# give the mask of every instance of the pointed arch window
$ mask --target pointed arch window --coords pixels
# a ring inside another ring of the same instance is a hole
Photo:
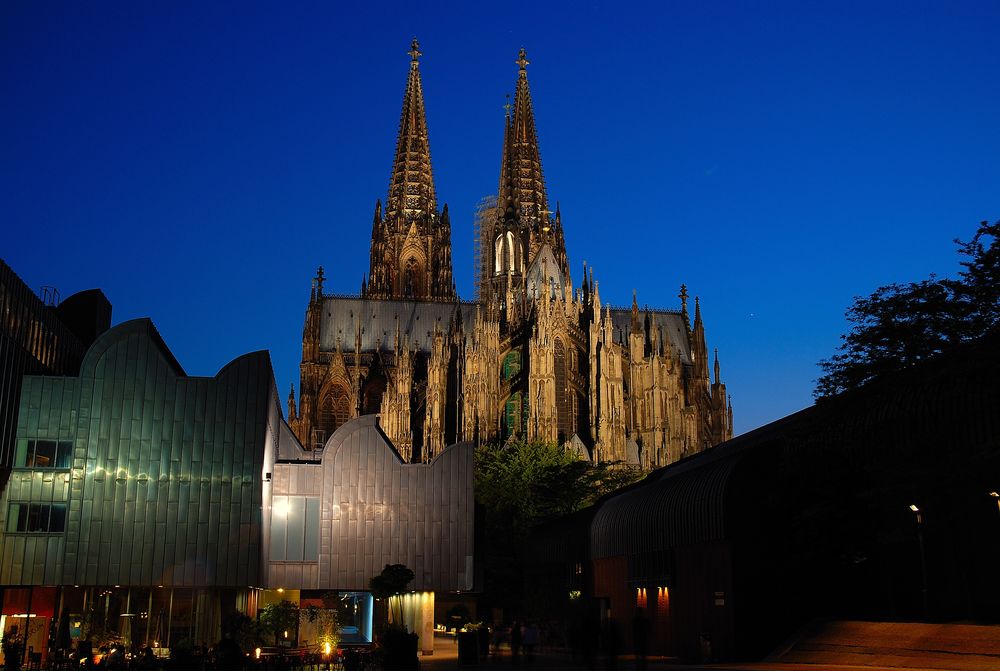
[[[504,432],[506,437],[522,434],[522,418],[527,415],[527,404],[522,401],[522,396],[521,392],[516,392],[509,397],[504,406]]]
[[[568,387],[567,373],[566,350],[561,339],[556,337],[554,348],[555,388],[559,437],[561,441],[568,439],[572,433],[573,421],[572,423],[571,398],[570,391]]]
[[[419,265],[415,257],[410,257],[405,263],[403,275],[403,295],[408,298],[412,298],[418,296],[419,276]]]
[[[341,388],[336,388],[325,397],[321,406],[320,419],[320,427],[325,434],[326,439],[330,436],[343,424],[350,418],[350,404],[346,391]]]
[[[520,350],[513,350],[504,357],[502,365],[502,370],[503,380],[509,380],[519,373],[521,369],[521,357]]]
[[[497,237],[494,244],[494,269],[496,274],[504,274],[509,271],[514,272],[522,272],[523,260],[523,256],[520,241],[512,231],[508,230]]]

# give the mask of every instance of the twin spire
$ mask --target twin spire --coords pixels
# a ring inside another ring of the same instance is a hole
[[[409,53],[411,60],[409,74],[404,95],[395,155],[387,200],[384,210],[386,219],[394,220],[401,214],[407,219],[437,210],[422,86],[419,69],[419,42],[414,37]],[[518,215],[525,215],[540,220],[548,217],[549,213],[527,74],[526,50],[521,48],[516,63],[520,69],[512,105],[508,104],[505,122],[503,155],[499,188],[499,203],[504,209],[511,205]]]
[[[403,101],[395,154],[385,206],[376,205],[372,233],[370,274],[362,283],[362,294],[369,299],[455,300],[457,296],[452,272],[450,226],[447,205],[440,213],[437,206],[419,61],[421,54],[418,41],[414,38],[409,52],[410,66]],[[498,225],[509,216],[518,232],[507,232],[509,255],[517,258],[517,274],[523,273],[546,242],[551,243],[558,267],[565,272],[566,260],[559,217],[552,219],[548,208],[526,69],[529,62],[522,48],[517,61],[519,72],[512,109],[509,104],[505,119],[504,142],[498,204]]]

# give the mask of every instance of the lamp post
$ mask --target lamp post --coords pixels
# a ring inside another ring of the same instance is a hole
[[[921,568],[922,600],[923,612],[925,620],[929,619],[928,588],[927,585],[927,577],[925,553],[924,542],[922,528],[922,515],[920,509],[915,504],[911,504],[909,507],[916,517],[918,542],[919,546]]]

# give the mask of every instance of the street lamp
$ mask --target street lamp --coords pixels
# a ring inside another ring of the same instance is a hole
[[[988,495],[992,497],[996,500],[998,507],[998,511],[1000,511],[1000,494],[996,491],[990,491]]]
[[[925,553],[924,542],[922,528],[922,515],[920,509],[915,504],[911,504],[909,508],[916,515],[917,531],[921,565],[922,597],[923,612],[925,620],[929,618],[928,592],[927,583],[927,577]]]

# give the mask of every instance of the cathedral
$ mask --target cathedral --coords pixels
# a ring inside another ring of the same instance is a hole
[[[572,283],[559,207],[552,212],[544,182],[524,50],[520,50],[515,94],[505,118],[498,194],[482,205],[476,217],[478,278],[475,301],[459,300],[452,272],[450,217],[447,204],[439,210],[433,177],[419,63],[420,52],[414,39],[387,199],[374,207],[369,269],[357,296],[325,294],[322,266],[315,276],[305,316],[298,404],[292,388],[288,401],[288,421],[305,448],[319,451],[337,428],[355,416],[378,413],[380,427],[406,462],[429,462],[447,446],[461,440],[482,443],[519,438],[557,442],[593,462],[623,462],[646,469],[658,468],[732,437],[732,413],[715,354],[713,383],[700,306],[695,297],[693,324],[689,314],[687,289],[681,285],[679,311],[640,309],[634,292],[630,309],[603,304],[593,269],[584,268],[579,286]]]

